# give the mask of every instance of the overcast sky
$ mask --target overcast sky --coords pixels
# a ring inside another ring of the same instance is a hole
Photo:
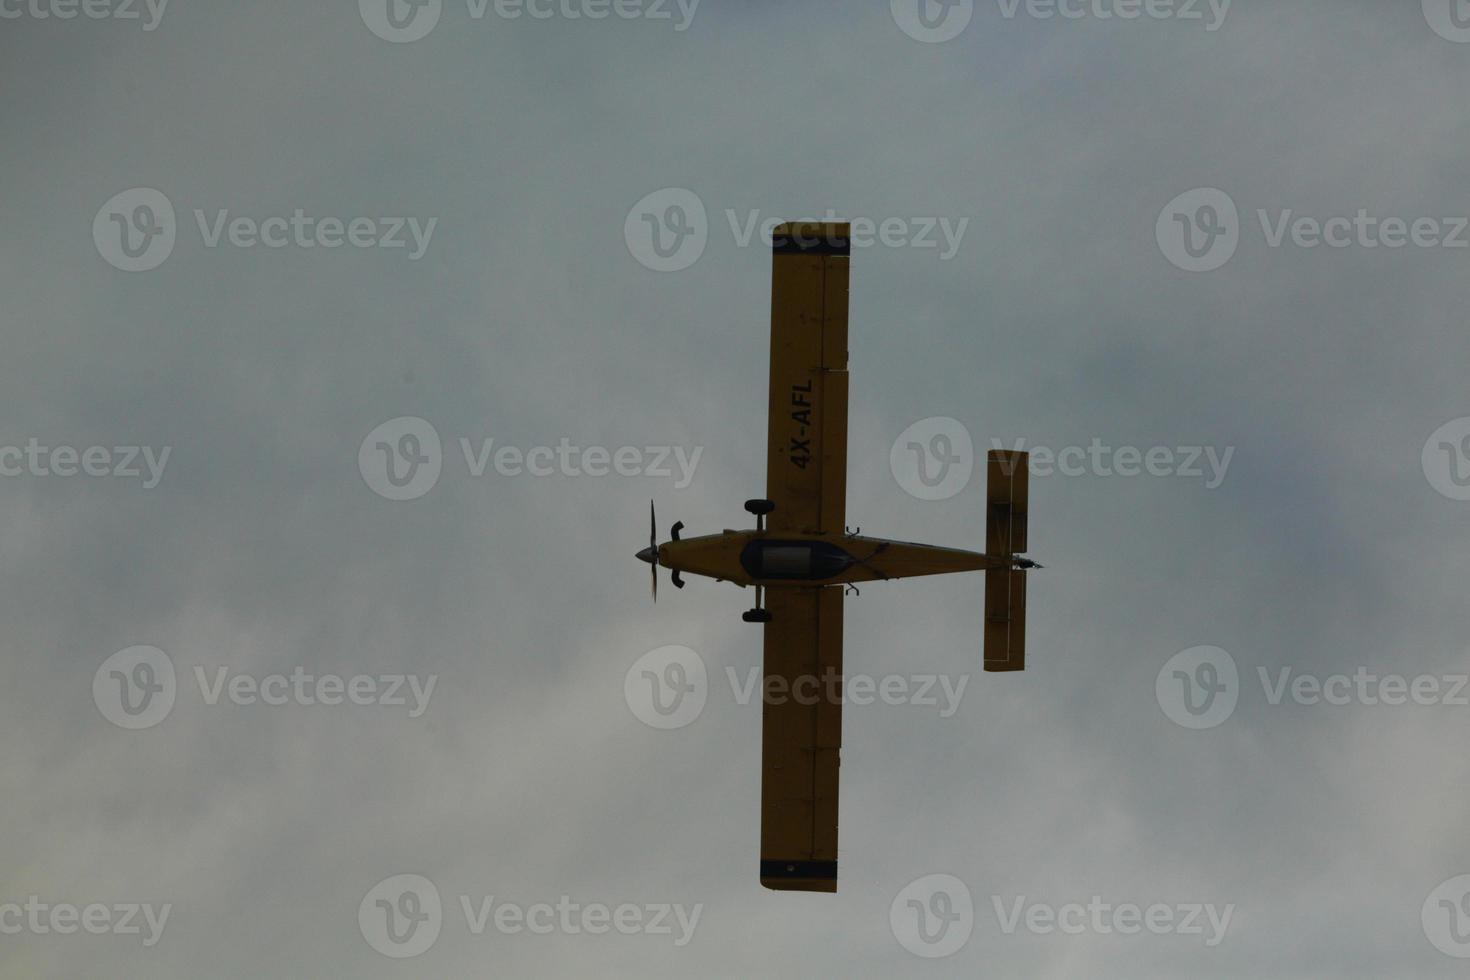
[[[0,977],[36,978],[583,976],[1457,977],[1470,954],[1466,519],[1470,514],[1470,257],[1466,184],[1470,9],[1445,2],[1032,2],[769,3],[577,0],[282,3],[0,0],[0,623]],[[747,593],[699,578],[648,600],[647,501],[691,535],[751,524],[740,503],[764,492],[770,260],[761,222],[805,216],[872,226],[851,257],[849,522],[869,534],[982,549],[986,448],[1033,449],[1028,670],[984,675],[980,576],[879,583],[846,600],[846,668],[890,692],[844,708],[839,892],[771,893],[757,883],[761,704],[741,693],[762,652]],[[680,679],[695,688],[682,717],[659,714],[649,680]]]

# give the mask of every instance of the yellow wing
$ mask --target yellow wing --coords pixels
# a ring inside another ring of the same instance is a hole
[[[773,235],[773,267],[768,444],[768,481],[766,495],[776,506],[767,519],[767,528],[777,531],[843,533],[845,516],[848,392],[847,355],[849,260],[849,225],[810,222],[782,224]]]
[[[988,453],[987,500],[987,556],[1008,558],[1028,550],[1029,478],[1029,455],[1024,452],[994,450]],[[993,672],[1025,670],[1026,573],[1024,569],[1000,566],[985,571],[985,607],[984,670]]]
[[[840,587],[767,589],[764,601],[773,618],[764,625],[764,660],[762,774],[761,883],[768,889],[835,892],[837,879],[838,777],[841,730],[843,595]]]

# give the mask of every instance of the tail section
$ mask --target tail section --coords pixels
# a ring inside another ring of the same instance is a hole
[[[1017,567],[1015,556],[1027,551],[1028,477],[1028,453],[994,450],[988,454],[986,552],[989,557],[1006,559],[1005,564],[985,571],[985,604],[984,669],[990,672],[1023,670],[1025,665],[1025,619],[1026,575],[1024,567]]]

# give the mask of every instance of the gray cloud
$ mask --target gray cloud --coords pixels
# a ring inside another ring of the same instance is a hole
[[[1463,251],[1269,246],[1256,215],[1465,216],[1459,100],[1470,48],[1438,37],[1413,5],[1236,3],[1217,32],[1183,21],[1007,18],[991,3],[951,42],[912,41],[885,9],[703,3],[681,33],[665,20],[474,19],[454,1],[424,39],[401,45],[376,38],[351,5],[169,5],[155,31],[122,20],[0,21],[0,158],[5,170],[0,445],[171,446],[163,481],[20,475],[0,478],[3,647],[0,902],[172,903],[163,938],[20,933],[0,938],[4,976],[829,975],[1452,977],[1461,967],[1425,938],[1419,908],[1439,882],[1470,870],[1463,834],[1465,707],[1270,705],[1256,672],[1464,674],[1462,503],[1436,493],[1419,466],[1424,440],[1446,421],[1466,415]],[[702,580],[649,606],[640,548],[647,500],[694,531],[747,523],[739,503],[763,489],[769,257],[734,240],[726,215],[821,216],[829,207],[845,217],[969,219],[957,252],[872,246],[853,256],[849,519],[867,532],[974,548],[984,539],[982,481],[942,503],[910,498],[888,472],[891,441],[913,421],[943,414],[1006,444],[1236,447],[1218,490],[1187,479],[1049,476],[1033,481],[1029,666],[1023,675],[981,675],[978,578],[871,586],[846,606],[849,672],[974,674],[955,717],[879,703],[845,712],[841,890],[835,897],[768,893],[756,883],[760,710],[718,691],[725,671],[759,664],[759,633],[736,617],[749,598]],[[387,707],[205,704],[191,674],[195,664],[247,673],[437,674],[438,687],[422,719]],[[564,894],[581,903],[703,903],[691,943],[654,935],[470,935],[458,897],[554,903]],[[1230,931],[1214,949],[1189,936],[1003,934],[991,901],[1084,902],[1235,903]],[[704,447],[689,488],[656,477],[471,476],[459,438],[517,445]],[[428,250],[205,247],[193,209],[213,215],[438,218]],[[647,650],[676,642],[700,652],[717,686],[698,721],[671,733],[647,728],[623,703],[623,673]],[[353,915],[374,884],[399,872],[427,875],[446,902],[442,935],[420,958],[399,963],[372,950]],[[929,963],[907,954],[888,927],[889,903],[912,879],[953,874],[975,895],[975,934],[954,957]],[[101,717],[88,686],[104,658],[139,643],[166,650],[179,671],[178,703],[159,726],[127,732]],[[126,274],[102,259],[88,233],[102,202],[133,186],[162,190],[180,218],[175,249],[156,270]],[[1240,705],[1221,727],[1188,732],[1155,702],[1155,674],[1174,653],[1204,643],[1226,648],[1241,668]],[[357,472],[358,445],[375,426],[402,415],[430,420],[445,444],[444,472],[419,500],[383,500]],[[1166,202],[1193,187],[1220,187],[1240,209],[1238,251],[1215,272],[1183,273],[1160,252],[1154,224]],[[710,217],[705,253],[683,272],[652,273],[629,253],[622,224],[638,199],[665,186],[693,190]]]

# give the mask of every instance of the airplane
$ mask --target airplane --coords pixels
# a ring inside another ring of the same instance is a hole
[[[985,571],[983,667],[992,672],[1024,670],[1026,570],[1041,566],[1027,558],[1028,458],[1025,452],[991,450],[987,460],[986,549],[984,553],[866,536],[845,526],[847,464],[849,224],[829,222],[798,222],[781,224],[772,235],[773,261],[766,496],[745,501],[756,528],[681,538],[682,521],[670,527],[671,540],[658,544],[656,519],[650,502],[650,542],[636,557],[650,565],[655,602],[659,565],[669,570],[674,586],[684,588],[683,575],[698,575],[754,589],[755,603],[741,618],[764,626],[764,679],[780,678],[794,695],[800,678],[819,691],[841,691],[844,596],[856,583],[968,571]],[[841,738],[841,698],[814,696],[763,699],[760,884],[772,890],[835,892],[837,879],[838,773]]]

